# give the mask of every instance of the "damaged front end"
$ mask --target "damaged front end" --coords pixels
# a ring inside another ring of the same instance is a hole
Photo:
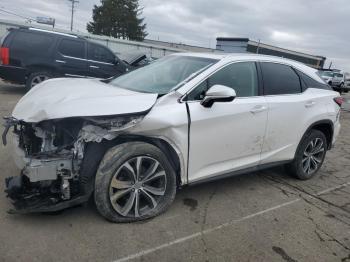
[[[57,211],[72,206],[81,204],[87,201],[93,190],[93,186],[83,187],[82,183],[87,183],[81,171],[86,148],[88,143],[100,143],[104,140],[112,140],[125,130],[136,125],[144,116],[110,116],[108,117],[78,117],[54,120],[47,120],[36,123],[29,123],[12,118],[5,118],[5,129],[2,136],[3,144],[7,144],[8,131],[13,128],[12,142],[13,146],[15,163],[21,170],[21,175],[6,178],[6,194],[12,201],[15,208],[11,213],[47,212]]]

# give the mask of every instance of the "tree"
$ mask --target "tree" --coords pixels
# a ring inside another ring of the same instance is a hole
[[[93,21],[87,24],[87,31],[94,34],[111,36],[113,37],[132,40],[142,41],[147,35],[146,29],[146,25],[144,22],[144,18],[139,17],[142,15],[142,10],[139,6],[138,0],[101,0],[101,6],[94,5],[93,12]]]

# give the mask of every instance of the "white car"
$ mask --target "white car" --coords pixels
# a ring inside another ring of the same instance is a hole
[[[342,92],[345,88],[345,79],[344,74],[340,72],[326,71],[320,71],[319,74],[320,74],[322,79],[328,84],[334,88],[334,90]]]
[[[281,58],[258,55],[236,54],[232,55],[187,53],[170,55],[149,65],[112,80],[62,79],[52,79],[37,85],[19,101],[7,122],[3,138],[5,145],[7,132],[12,126],[15,161],[21,170],[21,175],[7,178],[7,194],[14,201],[15,209],[11,211],[20,213],[54,211],[86,202],[93,193],[98,211],[107,219],[114,222],[127,222],[145,219],[155,216],[166,210],[174,199],[176,192],[181,186],[249,172],[277,165],[286,164],[289,172],[299,179],[310,179],[322,166],[326,153],[333,145],[340,129],[339,117],[342,100],[338,93],[331,90],[317,74],[316,70],[297,62]]]
[[[348,92],[350,89],[350,74],[346,74],[345,77],[345,81],[344,88],[345,92]]]

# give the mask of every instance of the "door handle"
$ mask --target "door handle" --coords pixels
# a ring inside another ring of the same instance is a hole
[[[305,105],[306,108],[309,108],[315,105],[317,103],[314,101],[308,101]]]
[[[55,60],[55,62],[65,64],[66,62],[67,61],[59,60]]]
[[[90,65],[89,67],[91,68],[98,69],[100,68],[98,66]]]
[[[256,106],[249,111],[254,114],[262,112],[268,109],[267,108],[267,107],[263,105],[258,105]]]

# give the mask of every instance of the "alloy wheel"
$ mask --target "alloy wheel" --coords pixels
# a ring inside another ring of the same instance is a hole
[[[49,77],[45,75],[40,75],[33,77],[33,78],[31,82],[31,87],[33,87],[42,82],[49,79]]]
[[[126,217],[140,217],[148,214],[159,205],[166,191],[166,174],[164,169],[156,159],[146,156],[139,156],[130,159],[120,166],[120,167],[111,179],[109,190],[109,195],[110,201],[115,211],[120,215]]]
[[[303,154],[302,163],[302,167],[304,172],[309,175],[313,174],[314,172],[318,170],[318,169],[322,163],[324,156],[325,152],[324,143],[322,139],[320,138],[314,138],[316,139],[311,140],[309,144],[307,146]]]

